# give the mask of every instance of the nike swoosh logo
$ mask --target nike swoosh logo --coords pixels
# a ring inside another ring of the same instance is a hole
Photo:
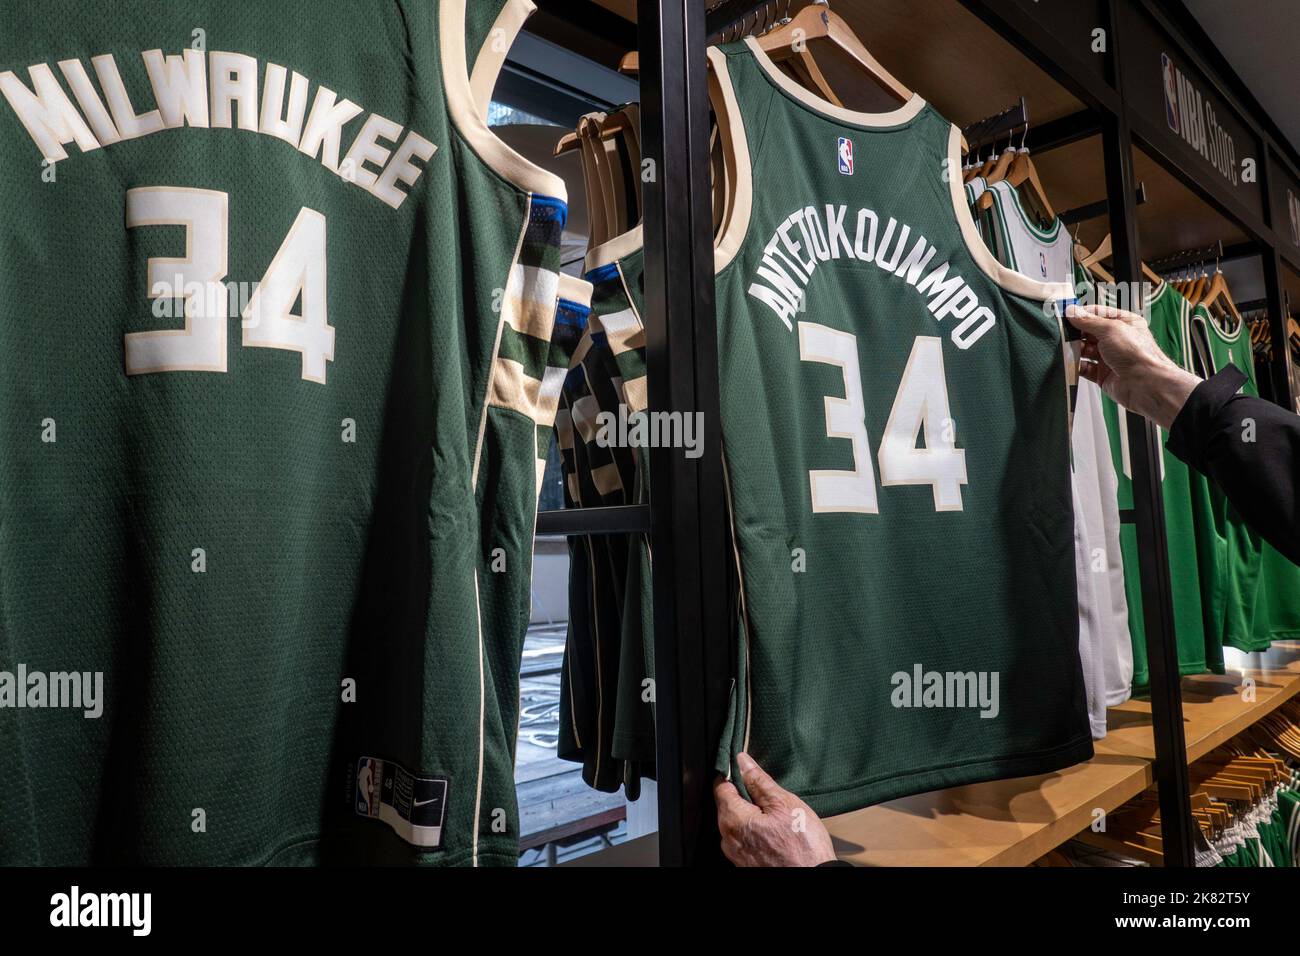
[[[413,806],[418,807],[423,806],[436,801],[439,798],[431,798],[423,801],[415,800]]]

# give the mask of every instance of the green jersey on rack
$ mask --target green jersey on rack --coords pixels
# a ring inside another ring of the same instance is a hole
[[[960,178],[959,132],[917,97],[890,114],[861,114],[821,101],[785,76],[752,40],[710,52],[734,146],[736,175],[732,211],[716,254],[722,432],[727,490],[743,601],[731,719],[720,748],[719,769],[731,768],[742,749],[820,814],[836,813],[914,792],[1057,769],[1092,756],[1079,655],[1066,383],[1058,302],[1074,296],[1071,287],[1037,282],[997,263],[978,236]]]
[[[1201,673],[1207,669],[1207,639],[1202,613],[1201,581],[1197,555],[1197,509],[1207,506],[1209,491],[1205,479],[1165,450],[1161,440],[1160,472],[1173,604],[1175,638],[1181,675]],[[1182,367],[1190,368],[1190,348],[1188,338],[1190,308],[1188,302],[1167,283],[1163,283],[1147,297],[1142,312],[1161,351]],[[1140,691],[1149,684],[1149,675],[1136,530],[1131,522],[1120,527],[1129,625],[1133,646],[1133,685]],[[1134,505],[1127,411],[1104,394],[1103,405],[1118,482],[1119,509],[1131,510]]]
[[[1206,480],[1207,494],[1198,499],[1197,526],[1207,633],[1219,647],[1218,668],[1210,661],[1211,669],[1222,670],[1221,648],[1225,646],[1245,651],[1265,650],[1270,644],[1266,619],[1267,609],[1261,599],[1262,541],[1256,531],[1248,527],[1217,485]],[[1193,350],[1191,369],[1207,378],[1232,363],[1247,376],[1241,393],[1257,397],[1251,341],[1242,321],[1233,332],[1226,332],[1210,312],[1199,306],[1190,312],[1189,335]],[[1252,423],[1242,422],[1234,439],[1251,440]],[[1262,611],[1257,634],[1256,608]]]
[[[466,0],[290,0],[274,4],[55,1],[6,3],[0,22],[0,348],[0,673],[103,675],[98,717],[60,707],[0,707],[0,751],[12,757],[0,808],[0,863],[226,864],[367,861],[514,865],[518,854],[512,763],[525,587],[495,587],[489,556],[504,550],[510,572],[525,579],[537,496],[540,436],[548,435],[564,361],[553,340],[564,183],[513,154],[487,130],[471,91],[469,62],[482,37],[466,24]]]

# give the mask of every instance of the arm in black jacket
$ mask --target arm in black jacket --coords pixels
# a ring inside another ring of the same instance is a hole
[[[1196,387],[1173,422],[1166,448],[1189,465],[1214,480],[1245,521],[1289,560],[1300,563],[1300,417],[1270,402],[1236,393],[1246,378],[1240,370],[1230,365]]]

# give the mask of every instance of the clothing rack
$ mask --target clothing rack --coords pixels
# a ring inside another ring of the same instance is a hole
[[[789,16],[795,0],[780,0],[756,4],[747,0],[725,0],[710,7],[706,15],[706,28],[711,42],[730,42],[748,35],[759,35]],[[815,0],[822,4],[826,0]]]
[[[1010,138],[1010,133],[1028,126],[1028,111],[1025,99],[1022,95],[1016,104],[998,113],[975,122],[963,128],[962,132],[971,153],[1006,138]]]
[[[1067,226],[1108,215],[1109,209],[1109,199],[1103,199],[1059,213],[1058,218]],[[1147,203],[1146,186],[1140,181],[1135,191],[1134,202],[1135,206]]]
[[[712,792],[714,752],[731,687],[729,617],[721,571],[728,561],[720,446],[717,347],[712,270],[706,47],[709,38],[740,37],[776,23],[781,1],[724,0],[708,9],[696,0],[637,0],[644,155],[657,160],[660,175],[644,184],[645,316],[651,409],[702,413],[707,424],[703,456],[688,460],[679,450],[665,449],[651,457],[651,505],[541,516],[538,529],[575,535],[649,530],[655,559],[654,618],[660,862],[665,865],[721,865]],[[1211,42],[1175,0],[1115,0],[1100,5],[1109,45],[1103,58],[1085,55],[1087,45],[1053,24],[1069,13],[1013,0],[958,0],[964,7],[1083,102],[1083,112],[1051,122],[1046,139],[1058,146],[1100,132],[1108,196],[1104,213],[1109,216],[1117,281],[1141,281],[1137,207],[1144,195],[1134,177],[1133,149],[1140,146],[1211,208],[1240,227],[1247,242],[1193,253],[1201,262],[1247,254],[1261,259],[1274,337],[1284,341],[1284,263],[1300,272],[1300,249],[1290,245],[1267,202],[1250,209],[1170,131],[1141,113],[1119,91],[1163,50],[1205,66],[1217,91],[1240,113],[1258,145],[1261,183],[1280,181],[1269,170],[1286,170],[1299,179],[1300,157],[1245,89],[1214,75],[1233,76]],[[1129,415],[1134,507],[1150,674],[1154,766],[1167,866],[1193,866],[1193,824],[1160,479],[1161,438],[1151,422]],[[972,151],[1023,127],[1029,118],[1022,102],[964,130]],[[1284,348],[1277,350],[1272,370],[1279,403],[1292,407]],[[1163,36],[1157,46],[1131,23],[1136,16],[1150,21]]]
[[[1172,274],[1184,269],[1208,263],[1212,261],[1219,262],[1224,258],[1224,245],[1220,240],[1208,246],[1186,250],[1153,260],[1147,264],[1154,271],[1162,275]]]

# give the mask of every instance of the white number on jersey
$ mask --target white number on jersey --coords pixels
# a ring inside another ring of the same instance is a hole
[[[877,493],[865,421],[865,408],[855,336],[814,323],[799,322],[800,356],[802,360],[825,363],[839,367],[845,384],[846,399],[825,396],[824,401],[827,437],[848,439],[852,442],[854,467],[853,471],[815,470],[809,472],[813,513],[837,512],[878,513]]]
[[[963,509],[961,487],[968,483],[963,451],[955,447],[955,427],[951,416],[942,356],[941,341],[938,337],[921,336],[916,338],[886,425],[878,453],[882,486],[928,484],[932,487],[936,511],[959,511]],[[923,428],[925,445],[918,448],[918,441]]]
[[[952,421],[939,337],[920,336],[916,339],[894,401],[878,453],[883,486],[925,484],[932,486],[936,511],[962,511],[961,486],[968,483],[963,450],[955,448],[955,427]],[[849,439],[852,443],[854,468],[850,471],[813,470],[809,472],[813,512],[878,513],[878,499],[865,420],[865,409],[856,336],[810,322],[799,322],[800,359],[839,366],[845,385],[845,398],[824,397],[827,437]],[[917,447],[923,429],[925,445]]]
[[[225,283],[228,255],[228,193],[180,187],[143,187],[127,190],[126,221],[128,228],[151,225],[184,225],[186,232],[186,256],[177,258],[149,258],[147,265],[149,298],[177,298],[184,302],[185,328],[125,334],[123,342],[127,375],[177,371],[227,371],[227,322],[229,314],[229,290]],[[243,345],[284,349],[302,354],[302,379],[325,384],[326,362],[333,361],[334,329],[327,321],[326,254],[326,218],[319,212],[303,207],[244,311]],[[293,315],[290,311],[301,293],[302,316]]]
[[[129,188],[126,198],[126,224],[128,228],[152,225],[184,225],[186,256],[175,258],[150,258],[147,263],[148,294],[150,299],[166,297],[183,300],[184,329],[129,333],[124,336],[125,364],[127,375],[169,371],[227,371],[226,322],[228,311],[228,290],[223,281],[227,270],[228,194],[204,189],[157,187]]]
[[[333,361],[334,329],[327,323],[326,286],[326,219],[318,212],[303,207],[256,291],[244,309],[242,343],[247,346],[285,349],[302,353],[302,378],[324,384],[326,376],[326,361]],[[302,317],[290,312],[300,293],[302,297]]]

